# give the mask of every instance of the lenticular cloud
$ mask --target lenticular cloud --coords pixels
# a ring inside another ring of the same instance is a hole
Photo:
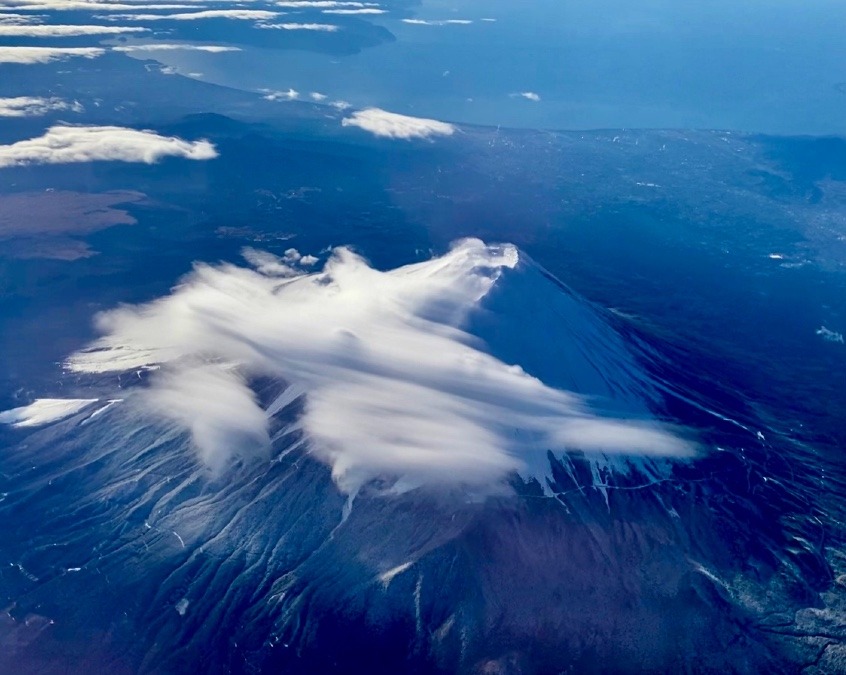
[[[687,453],[687,445],[655,424],[605,418],[592,413],[578,395],[549,387],[514,364],[504,363],[485,351],[483,341],[462,329],[505,274],[522,274],[519,252],[512,246],[488,246],[477,240],[466,240],[443,257],[383,273],[346,248],[336,249],[322,271],[311,275],[295,269],[297,255],[271,261],[251,250],[246,253],[257,269],[199,264],[168,296],[142,306],[124,307],[98,317],[102,338],[67,361],[68,368],[80,372],[123,371],[161,365],[141,398],[156,413],[170,418],[190,431],[201,456],[217,467],[243,443],[255,447],[268,443],[268,416],[248,387],[251,377],[279,377],[290,385],[287,397],[303,395],[302,427],[316,456],[330,464],[340,488],[352,492],[374,476],[399,478],[404,485],[440,483],[490,487],[510,472],[525,469],[528,453],[573,449],[666,455]],[[538,273],[538,283],[550,284]]]

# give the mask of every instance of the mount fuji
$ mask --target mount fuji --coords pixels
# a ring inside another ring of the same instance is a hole
[[[66,359],[64,391],[74,398],[43,398],[0,414],[14,440],[0,484],[0,509],[10,564],[1,577],[9,603],[0,623],[4,662],[36,672],[76,672],[107,663],[111,672],[507,673],[686,671],[725,672],[792,672],[811,663],[839,598],[827,591],[834,576],[822,524],[832,511],[813,501],[815,475],[806,469],[809,450],[772,431],[752,410],[722,410],[713,380],[702,378],[675,348],[633,321],[594,305],[560,282],[515,247],[464,239],[441,257],[387,271],[376,270],[350,248],[335,249],[324,262],[291,250],[281,257],[247,248],[248,266],[199,264],[168,295],[143,305],[119,307],[98,317],[99,339]]]

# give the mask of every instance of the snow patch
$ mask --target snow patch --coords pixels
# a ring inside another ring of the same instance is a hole
[[[8,424],[14,427],[29,427],[40,426],[59,421],[75,414],[95,403],[99,399],[55,399],[46,398],[37,399],[29,405],[8,410],[0,413],[0,423]]]
[[[379,579],[385,588],[389,587],[391,581],[397,576],[401,574],[410,568],[411,568],[414,563],[413,561],[409,561],[390,569],[379,576]]]

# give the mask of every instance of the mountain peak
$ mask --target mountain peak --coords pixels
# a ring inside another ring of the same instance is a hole
[[[198,265],[170,294],[145,305],[116,309],[98,318],[103,337],[67,361],[71,371],[97,373],[160,367],[131,400],[151,414],[167,418],[189,431],[200,457],[219,472],[233,455],[243,455],[269,443],[271,419],[251,387],[256,378],[275,378],[305,397],[297,427],[305,431],[314,454],[330,465],[339,487],[350,493],[372,478],[389,478],[407,486],[445,483],[497,490],[508,474],[541,475],[547,451],[634,455],[685,455],[690,445],[659,425],[650,413],[650,381],[622,340],[595,307],[560,284],[511,244],[492,245],[466,238],[441,257],[387,271],[376,270],[349,248],[337,248],[320,272],[303,270],[302,257],[290,250],[283,259],[252,251],[248,256],[258,268]]]

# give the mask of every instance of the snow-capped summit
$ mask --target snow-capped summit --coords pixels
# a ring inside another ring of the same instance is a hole
[[[122,307],[99,317],[103,338],[68,360],[69,370],[94,373],[162,366],[138,399],[152,414],[164,415],[190,431],[200,455],[217,470],[231,457],[269,444],[271,422],[249,383],[257,377],[280,378],[305,396],[300,421],[315,455],[331,465],[337,483],[350,494],[375,477],[399,479],[401,485],[448,484],[495,489],[513,471],[543,480],[547,452],[563,453],[569,450],[628,455],[686,455],[691,446],[652,419],[650,381],[620,338],[597,309],[565,288],[511,245],[490,245],[468,238],[440,257],[388,271],[378,271],[350,249],[338,248],[316,274],[263,256],[259,269],[200,265],[165,297],[139,307]]]

